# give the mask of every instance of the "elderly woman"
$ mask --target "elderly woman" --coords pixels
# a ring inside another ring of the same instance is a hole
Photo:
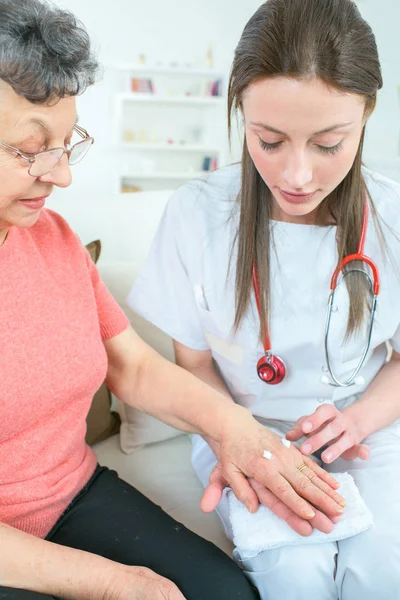
[[[94,453],[85,444],[85,419],[94,393],[104,379],[121,401],[134,405],[187,432],[199,433],[219,445],[223,477],[241,500],[249,504],[247,475],[265,484],[264,470],[269,469],[263,456],[265,432],[249,412],[182,369],[162,359],[139,339],[106,289],[81,243],[60,216],[43,208],[54,186],[67,187],[71,182],[70,166],[82,159],[94,141],[77,123],[75,97],[95,81],[97,67],[85,29],[72,15],[37,0],[0,0],[0,208],[1,354],[0,485],[0,599],[17,600],[51,597],[113,600],[250,599],[257,596],[237,565],[211,544],[183,528],[110,470],[97,465]],[[294,446],[286,451],[286,478],[276,472],[276,491],[287,503],[274,499],[275,510],[287,509],[286,517],[296,526],[323,513],[335,517],[340,511],[334,478],[323,476],[314,465],[316,486],[297,469],[307,460]],[[217,500],[211,487],[206,509],[213,508]]]

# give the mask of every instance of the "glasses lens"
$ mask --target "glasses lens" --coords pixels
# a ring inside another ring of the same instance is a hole
[[[93,142],[93,138],[88,138],[80,142],[79,142],[72,147],[69,162],[70,165],[75,165],[81,161],[88,152]]]
[[[51,171],[57,164],[60,160],[63,155],[63,149],[59,148],[56,149],[40,153],[36,155],[35,162],[32,164],[29,172],[31,176],[35,177],[39,177],[44,175]]]

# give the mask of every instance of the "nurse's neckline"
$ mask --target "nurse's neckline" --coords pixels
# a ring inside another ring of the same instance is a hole
[[[312,228],[324,230],[334,228],[338,226],[334,223],[323,225],[312,223],[298,223],[289,221],[285,221],[276,219],[269,219],[270,224],[277,225],[292,227],[297,227]]]

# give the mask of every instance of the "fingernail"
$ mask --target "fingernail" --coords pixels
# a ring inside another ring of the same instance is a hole
[[[338,513],[343,514],[345,510],[344,508],[341,508],[337,509],[337,512],[340,512]]]
[[[340,517],[331,517],[332,522],[335,524],[336,524],[340,521]]]
[[[307,423],[304,423],[303,427],[303,431],[307,433],[311,431],[312,429],[312,424],[309,422],[305,422]]]
[[[310,518],[311,519],[315,517],[315,512],[311,510],[310,510],[305,513],[306,517],[306,518]]]
[[[251,513],[253,513],[252,504],[250,502],[246,501],[245,503],[247,510]]]
[[[343,499],[339,499],[338,502],[341,506],[346,507],[346,501]]]
[[[311,452],[312,448],[311,444],[304,444],[301,449],[301,451],[305,454],[307,454]]]
[[[325,461],[329,461],[333,458],[333,454],[329,452],[324,455],[324,457]]]

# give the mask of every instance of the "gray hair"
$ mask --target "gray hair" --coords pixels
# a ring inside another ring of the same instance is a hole
[[[45,104],[64,97],[79,95],[97,80],[100,66],[92,52],[89,36],[83,24],[71,13],[45,1],[35,0],[0,0],[0,79],[10,85],[17,94],[36,104]]]

